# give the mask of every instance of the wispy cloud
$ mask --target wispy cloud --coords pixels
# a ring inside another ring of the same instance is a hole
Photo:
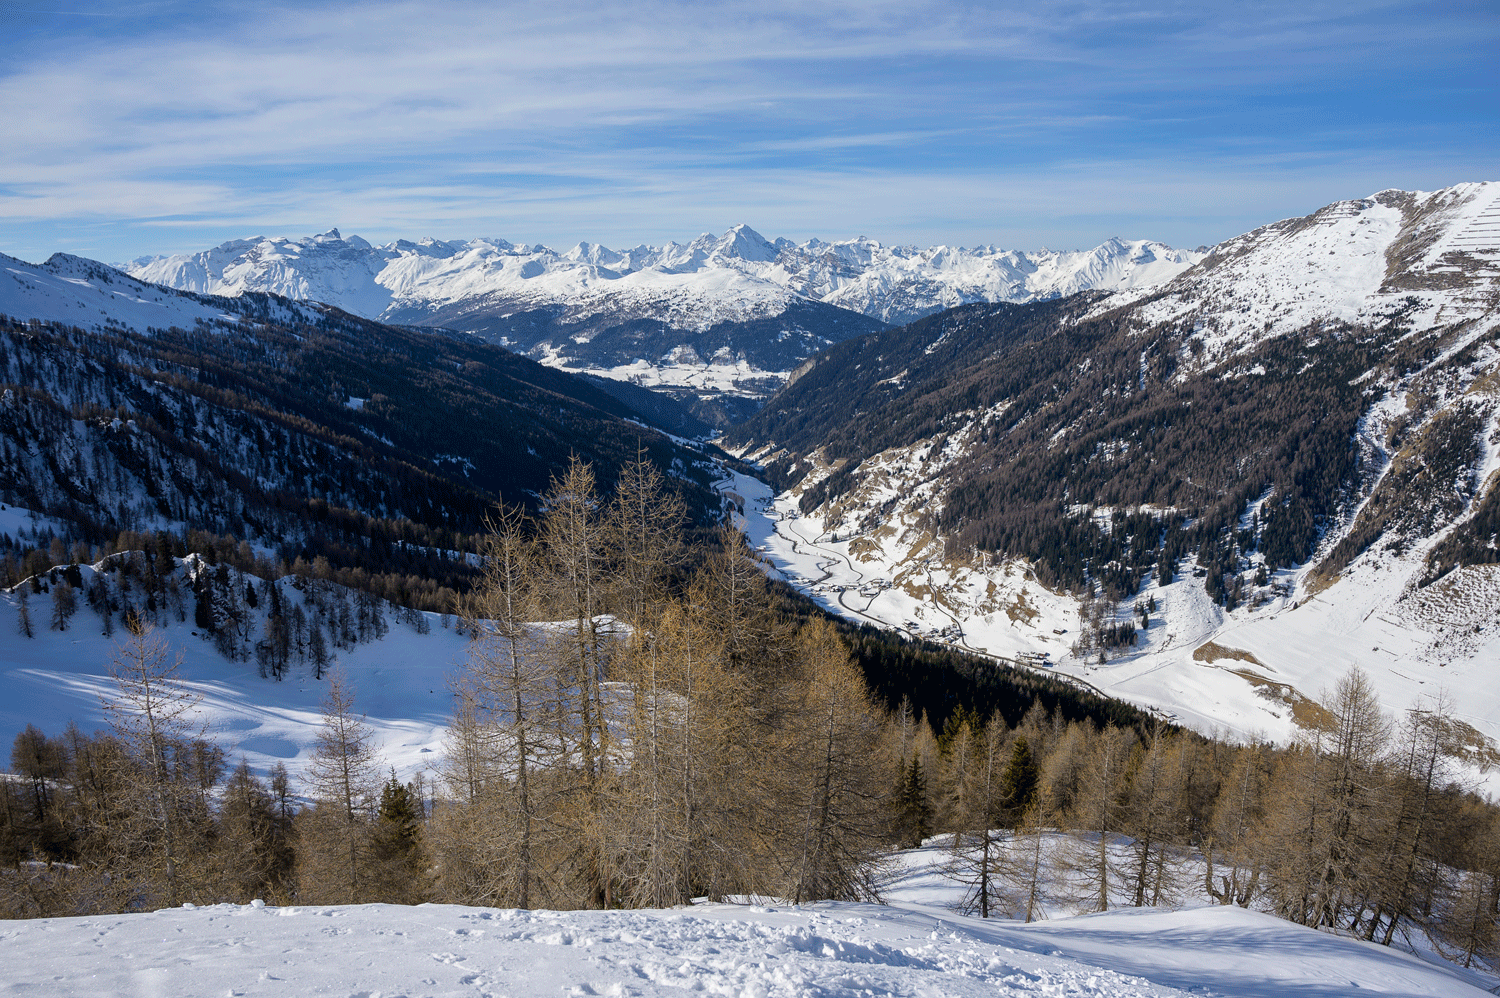
[[[0,204],[0,248],[24,254],[97,242],[106,256],[181,249],[253,232],[301,232],[337,224],[372,236],[491,233],[556,243],[577,237],[660,241],[745,219],[772,232],[982,241],[1053,232],[1052,242],[1135,221],[1132,233],[1199,243],[1231,234],[1246,211],[1307,210],[1306,196],[1349,196],[1394,183],[1452,183],[1498,160],[1493,80],[1488,61],[1500,36],[1498,15],[1403,4],[1184,4],[1145,10],[1104,3],[1045,3],[1005,13],[986,5],[871,2],[767,3],[505,4],[332,3],[291,6],[147,3],[94,18],[0,12],[27,40],[0,70]],[[1422,109],[1421,94],[1454,87],[1478,92],[1478,102]],[[1399,59],[1402,91],[1388,86]]]

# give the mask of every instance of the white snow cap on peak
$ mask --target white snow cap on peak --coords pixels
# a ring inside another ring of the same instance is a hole
[[[725,255],[753,262],[769,262],[774,260],[778,254],[777,250],[761,235],[747,224],[741,223],[728,230],[720,241],[720,245]]]

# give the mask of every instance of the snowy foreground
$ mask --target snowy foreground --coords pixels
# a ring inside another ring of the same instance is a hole
[[[1176,910],[1130,909],[1030,924],[955,916],[943,908],[902,899],[899,887],[888,906],[826,903],[802,907],[775,905],[706,905],[662,911],[562,912],[485,909],[446,905],[291,907],[221,905],[138,914],[0,922],[0,995],[183,996],[333,995],[366,998],[437,996],[667,995],[687,992],[741,996],[1164,996],[1188,994],[1251,998],[1379,994],[1458,997],[1484,994],[1480,977],[1369,943],[1331,936],[1232,906]]]

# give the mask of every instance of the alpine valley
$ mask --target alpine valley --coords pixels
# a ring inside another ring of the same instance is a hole
[[[890,250],[872,242],[771,244],[746,229],[668,249],[549,251],[492,241],[371,246],[355,239],[259,240],[121,270],[61,253],[38,265],[0,256],[0,732],[14,748],[0,797],[3,993],[670,994],[1234,995],[1479,994],[1495,985],[1500,881],[1493,771],[1500,728],[1500,182],[1428,193],[1385,190],[1186,254],[1148,243],[1110,243],[1088,254]]]
[[[243,571],[300,558],[327,579],[435,614],[470,583],[485,512],[497,498],[532,506],[574,455],[593,464],[606,492],[621,464],[643,453],[677,483],[701,526],[729,502],[769,568],[830,611],[1157,710],[1187,726],[1285,742],[1317,717],[1319,694],[1355,663],[1367,671],[1393,714],[1446,690],[1458,699],[1459,735],[1477,772],[1497,758],[1500,707],[1500,183],[1469,183],[1429,194],[1389,190],[1266,226],[1200,252],[1115,240],[1087,253],[891,248],[864,238],[840,243],[767,241],[743,226],[686,244],[617,252],[584,243],[566,253],[490,240],[373,245],[342,235],[237,241],[198,255],[137,261],[124,271],[60,253],[42,265],[0,259],[0,487],[8,549],[29,549],[28,574],[68,562],[76,543],[157,532],[197,540]],[[291,759],[311,741],[311,725],[273,752]],[[11,678],[40,667],[5,653]],[[688,439],[733,422],[713,444]],[[199,553],[160,544],[181,565]]]

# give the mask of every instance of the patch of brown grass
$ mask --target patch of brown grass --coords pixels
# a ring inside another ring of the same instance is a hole
[[[1312,730],[1325,729],[1334,723],[1333,715],[1317,701],[1306,696],[1289,684],[1280,683],[1247,669],[1229,669],[1232,673],[1244,679],[1255,687],[1256,695],[1271,702],[1281,704],[1290,710],[1294,723],[1301,728]]]
[[[1026,591],[1024,587],[1017,595],[1014,601],[1006,606],[1005,611],[1010,621],[1014,623],[1018,621],[1025,624],[1029,624],[1039,615],[1039,611],[1026,600]]]
[[[1210,641],[1204,644],[1194,651],[1193,660],[1209,663],[1222,659],[1246,662],[1265,667],[1252,653],[1243,650],[1226,647]]]
[[[1482,771],[1486,771],[1500,764],[1500,749],[1495,742],[1467,723],[1449,717],[1446,721],[1447,733],[1456,745],[1459,755],[1479,767]]]

